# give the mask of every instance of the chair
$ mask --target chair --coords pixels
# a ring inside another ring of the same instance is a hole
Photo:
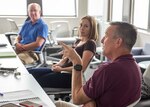
[[[6,32],[5,35],[8,39],[11,45],[14,45],[13,42],[14,44],[12,36],[13,37],[17,37],[19,29],[15,21],[11,19],[7,19],[8,23],[9,22],[11,29],[11,31],[10,32]]]
[[[150,43],[147,43],[143,46],[145,47],[133,47],[132,52],[134,58],[136,59],[137,63],[143,61],[145,61],[150,60]]]
[[[10,29],[10,25],[6,18],[0,18],[0,34],[4,34],[4,33],[12,31]]]
[[[69,37],[71,37],[69,24],[68,21],[54,21],[50,22],[50,30],[55,32],[52,32],[56,34],[54,35],[58,38]]]
[[[69,22],[67,21],[54,21],[50,22],[50,28],[49,26],[50,30],[50,38],[53,39],[54,43],[59,43],[57,42],[62,41],[67,44],[73,44],[75,42],[76,38],[77,37],[71,37],[74,35],[71,35],[70,30]],[[77,29],[75,26],[73,31],[76,30]],[[73,32],[71,33],[74,34]]]
[[[51,25],[48,38],[49,44],[50,45],[46,47],[46,52],[47,54],[46,59],[49,60],[59,61],[61,58],[62,57],[58,54],[62,49],[63,48],[59,45],[59,41],[63,41],[65,44],[69,45],[73,46],[72,45],[77,39],[77,37],[70,37],[69,35],[71,35],[68,32],[69,28],[68,30],[69,27],[67,26],[69,26],[67,21],[53,21],[55,22],[51,22]],[[76,31],[76,29],[78,28],[74,27],[75,31]],[[63,37],[58,37],[61,35]],[[69,37],[65,36],[68,35],[68,36]],[[65,28],[66,25],[66,30]],[[74,32],[73,33],[74,35]]]
[[[44,42],[40,50],[38,51],[33,51],[38,55],[39,59],[39,60],[33,64],[27,64],[24,66],[28,69],[30,69],[34,67],[34,68],[38,68],[39,67],[44,66],[45,62],[46,62],[45,59],[46,61],[45,56],[45,48],[46,42]]]

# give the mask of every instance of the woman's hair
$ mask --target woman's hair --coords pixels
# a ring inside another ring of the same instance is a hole
[[[92,39],[96,41],[98,38],[98,32],[97,27],[97,23],[94,17],[90,16],[86,16],[84,17],[80,20],[87,19],[89,21],[91,29],[90,28],[90,32],[89,39]]]

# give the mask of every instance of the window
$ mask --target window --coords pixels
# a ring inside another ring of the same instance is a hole
[[[76,7],[76,2],[78,1],[74,0],[1,0],[0,7],[0,15],[3,16],[13,16],[11,15],[16,16],[16,15],[19,16],[23,15],[26,16],[27,14],[27,5],[30,3],[35,2],[39,4],[40,4],[40,5],[42,9],[42,15],[44,16],[48,16],[53,17],[51,16],[57,17],[55,16],[62,17],[73,17],[77,16]]]
[[[42,3],[43,7],[42,5],[43,9],[43,16],[70,16],[74,17],[77,16],[76,11],[76,0],[42,0]]]
[[[143,0],[145,1],[139,0],[109,0],[111,1],[109,7],[110,5],[109,18],[107,19],[111,19],[108,21],[123,21],[131,23],[137,27],[143,29],[145,29],[150,30],[150,4],[149,0]]]
[[[6,15],[4,16],[11,15],[27,15],[27,8],[26,4],[27,4],[26,0],[1,0],[0,7],[0,15]]]
[[[140,28],[147,29],[148,28],[148,24],[149,20],[148,22],[149,17],[148,19],[149,13],[148,15],[149,11],[149,0],[135,0],[134,3],[134,10],[133,23],[134,25]]]
[[[122,16],[123,10],[123,0],[113,0],[112,5],[112,21],[122,21],[122,18],[123,14]]]
[[[102,18],[103,14],[103,8],[104,2],[103,4],[104,0],[88,0],[88,15],[95,16],[98,18]]]

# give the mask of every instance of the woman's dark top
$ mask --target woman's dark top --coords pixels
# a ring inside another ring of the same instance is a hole
[[[82,58],[83,54],[84,51],[87,50],[88,50],[94,53],[95,55],[96,49],[96,44],[94,40],[89,40],[85,43],[83,45],[77,46],[80,41],[80,39],[78,39],[74,44],[73,49],[74,47],[77,53],[78,53],[81,58]],[[62,67],[67,67],[72,66],[72,62],[68,59],[64,64]]]

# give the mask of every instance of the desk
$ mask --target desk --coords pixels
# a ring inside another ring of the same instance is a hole
[[[21,71],[21,74],[29,74],[25,67],[22,63],[18,56],[16,54],[16,57],[8,58],[0,58],[0,62],[1,66],[8,67],[14,67],[19,68],[16,70]],[[15,52],[10,44],[8,40],[5,36],[5,35],[0,34],[0,43],[4,43],[8,45],[5,47],[0,47],[0,52],[14,52],[15,54]]]
[[[2,65],[9,66],[18,67],[17,71],[21,73],[21,74],[20,78],[15,78],[14,74],[9,74],[8,76],[4,76],[0,74],[0,92],[8,92],[15,91],[26,90],[30,90],[37,96],[47,105],[49,106],[47,107],[55,107],[55,106],[51,100],[42,88],[37,82],[32,75],[28,73],[28,72],[18,57],[17,55],[16,57],[12,58],[0,58],[0,62]],[[10,51],[14,52],[14,51],[8,41],[6,37],[5,36],[0,34],[0,41],[1,39],[0,43],[7,43],[7,47],[4,47],[0,48],[0,52],[6,51]]]
[[[36,81],[32,75],[30,74],[26,74],[28,75],[22,75],[20,79],[15,78],[13,75],[10,75],[6,77],[0,76],[0,91],[3,92],[19,91],[22,90],[30,90],[38,97],[47,105],[49,106],[47,107],[55,107],[55,106],[51,100],[47,95],[45,92]]]

